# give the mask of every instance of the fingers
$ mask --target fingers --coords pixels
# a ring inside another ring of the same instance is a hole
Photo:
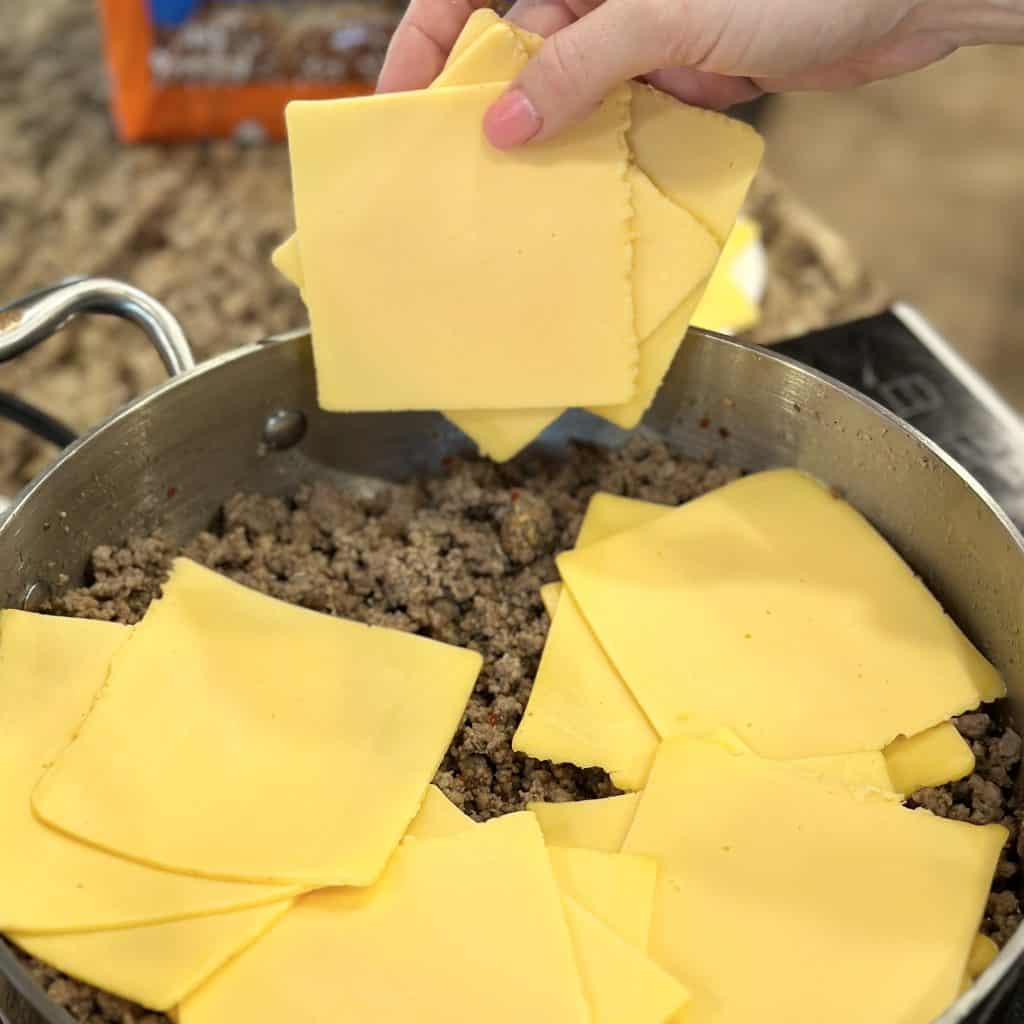
[[[615,86],[635,76],[652,71],[666,62],[666,33],[662,31],[663,11],[670,11],[674,5],[655,1],[641,6],[624,0],[608,0],[570,25],[549,36],[537,56],[532,59],[509,90],[488,112],[483,125],[488,138],[497,148],[509,148],[529,141],[547,138],[589,114]]]
[[[767,90],[748,78],[722,75],[685,68],[671,68],[654,72],[646,76],[647,81],[662,91],[692,105],[717,110],[724,110],[741,103],[749,102],[761,96]]]
[[[602,4],[603,0],[516,0],[506,16],[506,20],[528,31],[546,38],[588,14]]]
[[[535,34],[546,37],[566,27],[578,18],[561,0],[516,0],[506,16],[506,20],[519,27]]]
[[[377,85],[377,92],[395,92],[426,88],[440,72],[459,34],[472,13],[479,7],[485,6],[485,0],[412,0],[390,42]]]

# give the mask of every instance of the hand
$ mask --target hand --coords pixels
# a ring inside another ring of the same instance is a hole
[[[543,48],[486,116],[484,128],[492,144],[504,148],[549,137],[589,113],[617,84],[637,76],[689,103],[721,109],[771,91],[845,89],[926,66],[963,45],[991,41],[1024,42],[1024,0],[517,0],[508,17],[511,22],[547,38]],[[425,87],[437,76],[467,18],[483,0],[413,0],[391,43],[378,91],[394,91]]]

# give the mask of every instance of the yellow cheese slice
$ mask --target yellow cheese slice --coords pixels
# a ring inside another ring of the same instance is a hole
[[[565,412],[565,406],[552,409],[514,409],[506,411],[480,410],[445,410],[445,416],[475,443],[481,454],[497,462],[508,461],[538,437]]]
[[[626,402],[592,407],[590,411],[628,429],[637,424],[649,405],[675,355],[719,252],[711,235],[687,212],[667,201],[636,167],[629,172],[635,215],[633,290],[640,358],[635,396]],[[466,411],[445,413],[450,420],[477,443],[482,452],[497,461],[508,460],[533,440],[566,410],[562,408],[546,410],[514,410],[507,412]]]
[[[549,846],[548,850],[555,877],[562,892],[576,900],[628,943],[641,951],[647,951],[658,865],[652,858],[581,848]]]
[[[759,242],[760,230],[756,223],[748,218],[739,217],[723,249],[721,256],[704,292],[699,305],[693,315],[693,324],[709,330],[734,333],[748,329],[758,322],[761,312],[744,290],[738,275],[740,263]]]
[[[988,936],[979,933],[975,938],[972,944],[967,965],[967,977],[972,981],[978,978],[998,956],[999,949],[995,942]]]
[[[510,80],[528,61],[529,55],[523,42],[499,19],[471,19],[467,23],[442,71],[431,85],[432,89],[478,84],[491,84]]]
[[[685,331],[703,282],[712,271],[720,251],[713,237],[687,212],[665,199],[639,167],[632,165],[628,171],[634,213],[633,266],[633,293],[637,334],[641,341],[637,395],[624,405],[611,406],[608,417],[614,421],[633,420],[627,426],[635,425],[649,404]],[[500,462],[509,459],[537,437],[564,412],[564,408],[514,410],[495,412],[476,410],[448,411],[448,418],[474,441],[483,453]],[[508,24],[492,24],[435,80],[434,87],[511,80],[529,58],[526,46]],[[604,416],[604,408],[593,410]]]
[[[502,93],[502,85],[490,84],[328,101],[298,101],[288,105],[287,118],[304,297],[310,311],[320,404],[331,410],[523,408],[626,400],[633,395],[638,357],[630,287],[632,210],[626,173],[629,90],[618,88],[583,123],[555,139],[508,153],[491,148],[479,128],[485,111]],[[345,268],[345,288],[338,288],[337,252],[359,253]]]
[[[628,430],[637,424],[650,404],[684,336],[719,250],[713,239],[700,229],[701,214],[689,207],[677,208],[657,190],[643,171],[645,152],[649,152],[663,173],[671,171],[673,158],[662,155],[660,143],[645,138],[636,152],[638,165],[630,169],[635,215],[634,294],[638,335],[641,339],[639,373],[634,397],[624,403],[596,406],[591,410]],[[542,40],[482,12],[469,20],[445,69],[431,88],[508,81],[515,77]],[[551,425],[565,409],[514,409],[498,413],[479,410],[449,410],[449,418],[489,456],[501,462],[513,456]],[[699,135],[711,134],[713,140],[745,139],[741,148],[743,172],[728,163],[736,154],[719,153],[720,169],[734,191],[745,172],[748,186],[760,158],[760,138],[745,125],[717,128],[707,126],[708,112],[686,113],[692,109],[671,99],[667,101],[679,117],[671,129],[684,139],[695,130]],[[646,86],[633,85],[631,95],[641,96],[640,114],[663,117],[666,107],[648,102]],[[715,170],[714,157],[698,161],[688,159],[677,166],[702,175]],[[690,196],[700,188],[684,176],[670,179],[677,194]],[[278,256],[274,263],[301,288],[301,274],[295,276],[294,259]],[[711,199],[717,205],[711,220],[724,218],[721,195]],[[687,277],[677,276],[684,267]]]
[[[375,880],[417,811],[462,714],[482,660],[478,654],[405,633],[353,623],[271,599],[185,559],[178,559],[163,592],[114,659],[105,689],[75,739],[43,777],[34,794],[34,809],[46,822],[104,848],[156,866],[204,876],[313,885],[342,884],[365,885]]]
[[[448,56],[445,67],[447,68],[460,58],[465,51],[472,45],[490,28],[501,21],[500,16],[491,8],[484,7],[474,11],[464,26]]]
[[[591,1024],[661,1024],[673,1018],[690,998],[686,988],[637,948],[624,940],[571,896],[563,896],[563,903],[579,971],[591,1010]]]
[[[553,582],[543,585],[540,589],[540,596],[545,609],[549,617],[553,618],[558,602],[562,585],[558,582]]]
[[[852,789],[875,789],[886,795],[895,797],[896,793],[887,769],[885,756],[879,750],[840,755],[828,755],[787,760],[779,762],[800,773],[823,782],[838,782]],[[682,732],[691,739],[699,739],[720,744],[732,753],[750,755],[754,753],[731,729],[720,728],[707,732],[695,729]]]
[[[693,725],[730,727],[760,755],[782,759],[880,749],[898,734],[912,735],[1005,692],[1003,682],[894,551],[853,508],[823,486],[794,470],[776,470],[749,476],[688,503],[642,527],[558,556],[560,573],[601,644],[663,738]]]
[[[571,847],[610,852],[619,852],[631,824],[639,799],[639,793],[629,793],[612,797],[572,802],[534,802],[527,805],[536,816],[548,846]]]
[[[641,357],[635,396],[627,402],[616,405],[590,406],[589,411],[629,431],[637,426],[650,406],[685,337],[692,317],[701,296],[703,285],[700,285],[654,332],[645,339],[641,347]]]
[[[548,642],[556,658],[545,652],[523,721],[513,743],[532,756],[580,764],[591,762],[604,768],[633,760],[637,766],[634,771],[617,770],[613,778],[619,788],[641,789],[657,745],[657,736],[652,727],[627,733],[628,724],[634,722],[640,706],[622,695],[628,688],[614,669],[570,594],[550,633]],[[656,520],[670,510],[665,506],[598,492],[591,500],[577,539],[577,549]],[[822,779],[833,779],[854,787],[870,786],[890,793],[894,787],[881,751],[863,751],[847,754],[810,757],[789,761],[795,768]],[[559,584],[549,584],[541,588],[542,600],[551,605],[549,612],[555,620],[555,607],[561,608]],[[706,735],[708,730],[697,723],[687,723],[686,734],[697,736]],[[733,749],[751,750],[732,734]]]
[[[41,824],[31,811],[31,793],[45,767],[69,743],[104,682],[112,657],[131,633],[127,626],[7,610],[0,614],[0,802],[0,930],[13,933],[83,931],[163,921],[258,905],[280,899],[291,890],[254,885],[216,882],[166,873],[118,858],[75,841]]]
[[[748,1024],[753,1020],[797,1024],[863,1024],[866,1020],[928,1024],[955,998],[1007,831],[1000,826],[975,826],[904,808],[899,802],[852,793],[841,785],[823,783],[754,756],[733,754],[716,744],[680,737],[663,743],[625,844],[626,851],[658,857],[659,869],[650,954],[692,991],[686,1024]]]
[[[604,492],[597,492],[590,499],[576,539],[576,549],[585,548],[623,532],[639,528],[660,518],[671,510],[672,506],[625,497]]]
[[[649,86],[636,84],[632,88],[633,115],[629,135],[630,145],[638,163],[661,192],[700,221],[722,245],[726,242],[763,155],[764,142],[757,132],[743,122],[712,111],[686,105]]]
[[[540,759],[606,769],[617,788],[632,790],[642,788],[658,743],[657,733],[611,663],[600,650],[571,593],[561,593],[528,703],[512,742],[513,749]]]
[[[838,755],[829,755],[788,760],[783,762],[793,768],[821,781],[835,781],[852,788],[869,787],[888,793],[898,792],[888,771],[886,758],[881,751],[864,751]]]
[[[450,837],[475,824],[474,820],[466,815],[436,786],[432,784],[427,789],[426,795],[418,813],[409,826],[407,834],[422,839]]]
[[[154,925],[67,935],[34,935],[10,934],[10,938],[30,954],[84,982],[157,1011],[166,1011],[177,1004],[222,966],[264,934],[291,907],[291,901],[282,901],[265,906]]]
[[[549,861],[562,894],[563,906],[577,964],[591,1011],[591,1020],[617,1024],[624,1020],[662,1024],[689,998],[684,988],[646,956],[657,871],[656,863],[650,858],[569,848],[548,847]],[[476,826],[433,785],[408,833],[423,838],[450,836]]]
[[[647,948],[657,869],[654,859],[617,853],[548,845],[548,852],[554,876],[562,892],[578,902],[628,942],[642,950]],[[411,824],[407,834],[422,839],[452,837],[477,824],[462,812],[435,786],[431,785],[418,815]]]
[[[633,790],[643,787],[658,741],[657,733],[597,641],[571,594],[561,593],[525,713],[513,739],[513,749],[540,759],[606,769],[618,789]],[[666,506],[597,493],[590,501],[576,545],[584,547],[624,529],[640,525],[669,511]]]
[[[450,838],[406,839],[395,854],[382,881],[368,890],[328,889],[305,897],[260,941],[225,967],[180,1006],[180,1024],[203,1024],[328,1021],[334,1024],[406,1024],[409,1020],[504,1024],[546,1020],[584,1024],[590,1019],[560,898],[534,816],[516,813],[465,830]]]
[[[887,767],[897,791],[908,794],[925,787],[938,786],[966,777],[975,770],[975,758],[972,748],[951,722],[944,722],[916,735],[896,737],[884,750]]]
[[[278,271],[302,292],[303,286],[302,268],[297,240],[293,235],[273,251],[271,258],[271,262]]]

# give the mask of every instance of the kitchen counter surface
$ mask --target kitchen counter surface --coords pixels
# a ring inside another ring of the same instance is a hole
[[[121,278],[154,294],[180,318],[199,358],[305,323],[302,303],[268,264],[269,251],[292,230],[287,154],[283,146],[243,146],[227,142],[173,146],[120,146],[113,136],[106,108],[106,87],[94,6],[75,0],[36,0],[9,19],[0,48],[0,133],[3,167],[0,177],[0,304],[70,274],[100,274]],[[766,173],[755,185],[749,208],[762,225],[769,264],[763,321],[750,336],[766,343],[879,310],[888,297],[842,241]],[[131,327],[100,318],[77,324],[25,357],[0,367],[0,387],[41,406],[82,430],[161,378],[160,362]],[[53,450],[0,421],[0,495],[13,493],[53,458]]]

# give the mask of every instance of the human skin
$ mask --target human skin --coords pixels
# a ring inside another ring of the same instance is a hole
[[[517,0],[507,19],[546,38],[543,47],[485,116],[484,129],[491,143],[503,149],[552,136],[586,115],[619,83],[638,77],[689,103],[720,109],[772,92],[845,89],[916,70],[945,57],[960,47],[988,43],[1024,43],[1024,0],[663,0]],[[377,91],[392,92],[426,87],[440,71],[460,31],[481,0],[412,0],[391,42]]]

